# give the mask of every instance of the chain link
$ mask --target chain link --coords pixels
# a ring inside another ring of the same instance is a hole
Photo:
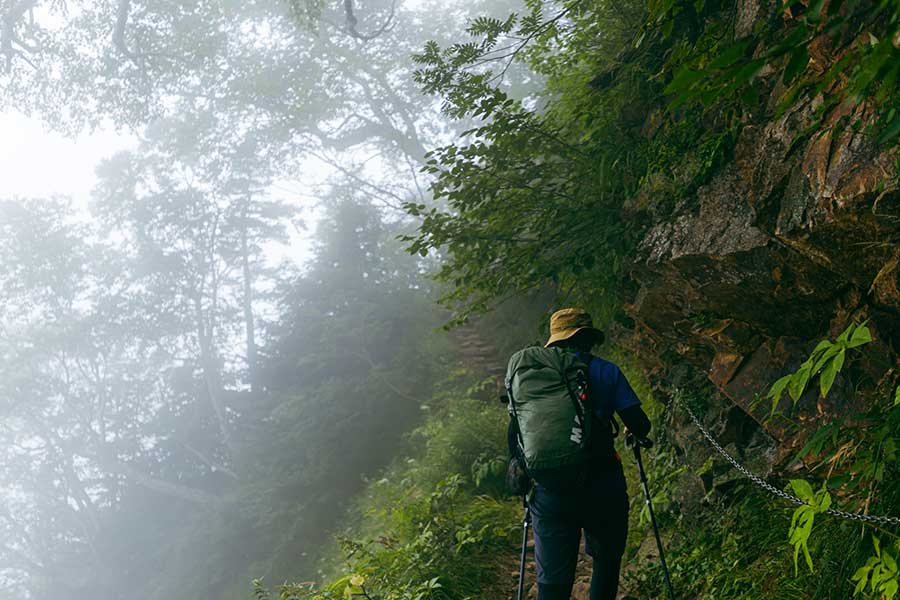
[[[807,503],[799,498],[775,487],[742,465],[726,451],[722,447],[710,433],[686,403],[680,400],[676,394],[671,401],[681,406],[706,439],[720,455],[724,458],[737,470],[759,487],[773,495],[795,505],[806,505]],[[900,517],[886,516],[879,516],[855,513],[829,508],[824,513],[851,520],[893,526],[900,526]]]

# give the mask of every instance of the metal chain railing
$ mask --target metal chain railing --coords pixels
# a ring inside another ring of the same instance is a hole
[[[701,433],[719,454],[724,458],[736,469],[757,486],[773,495],[796,505],[806,505],[805,501],[770,484],[742,465],[726,451],[722,447],[710,433],[686,403],[675,394],[672,398],[672,405],[677,404],[682,407]],[[849,512],[830,508],[824,513],[851,520],[890,526],[900,526],[900,517],[888,516],[880,516]]]

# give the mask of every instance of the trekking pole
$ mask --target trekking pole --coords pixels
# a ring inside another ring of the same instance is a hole
[[[645,502],[648,509],[649,515],[659,552],[660,560],[668,593],[669,600],[674,600],[674,596],[660,535],[652,504],[651,496],[649,491],[647,478],[644,470],[640,447],[651,448],[653,444],[652,440],[645,438],[639,438],[630,432],[626,438],[626,445],[631,446],[638,466],[641,483],[645,497]]]
[[[528,533],[531,519],[530,508],[527,503],[525,496],[523,496],[523,505],[525,510],[523,522],[523,534],[518,587],[517,600],[523,600],[524,596],[524,583],[526,560]]]

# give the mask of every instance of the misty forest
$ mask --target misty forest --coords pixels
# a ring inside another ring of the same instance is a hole
[[[620,367],[652,423],[653,448],[643,449],[651,516],[633,451],[616,438],[631,505],[617,598],[900,600],[900,4],[882,0],[0,0],[0,598],[12,600],[514,600],[519,586],[524,502],[508,489],[507,407],[501,402],[510,354],[546,342],[553,312],[568,307],[584,308],[607,339],[594,353]],[[581,549],[571,598],[589,600],[592,559]],[[534,541],[525,546],[524,596],[538,599]],[[52,137],[72,150],[62,159],[40,145]],[[24,168],[13,161],[27,146],[39,149]],[[667,570],[653,534],[659,528]]]

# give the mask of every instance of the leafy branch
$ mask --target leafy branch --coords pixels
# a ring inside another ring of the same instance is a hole
[[[799,553],[802,552],[810,572],[814,572],[813,564],[808,547],[808,543],[814,523],[815,516],[829,510],[832,501],[824,483],[821,489],[814,492],[810,484],[803,480],[791,480],[789,486],[797,496],[806,503],[795,510],[793,515],[789,532],[789,543],[794,546],[793,558],[796,576],[799,572],[798,563]]]
[[[871,332],[865,324],[853,323],[833,342],[824,340],[819,343],[806,361],[804,361],[796,372],[782,377],[773,384],[766,397],[772,401],[771,415],[775,414],[778,403],[786,390],[795,404],[803,394],[812,378],[819,374],[820,394],[823,399],[830,390],[837,374],[841,371],[845,361],[847,351],[872,341]]]
[[[896,558],[886,550],[882,549],[879,538],[873,538],[873,543],[875,550],[875,555],[869,558],[865,564],[856,571],[852,578],[857,584],[853,595],[863,594],[868,587],[878,600],[893,600],[900,589],[900,575]]]

